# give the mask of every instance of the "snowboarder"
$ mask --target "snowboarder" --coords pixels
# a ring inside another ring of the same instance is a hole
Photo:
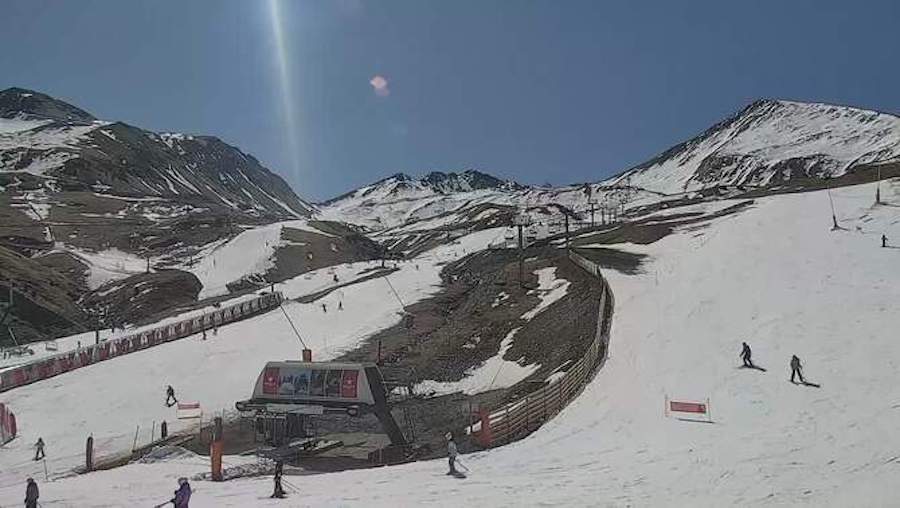
[[[281,499],[285,497],[285,493],[282,486],[283,464],[281,461],[277,461],[275,466],[274,483],[274,489],[273,493],[269,498],[276,498]]]
[[[35,452],[34,461],[37,461],[45,458],[45,453],[44,449],[45,445],[41,436],[34,445],[36,450]]]
[[[882,242],[882,246],[883,248],[887,246],[886,244],[887,240],[887,238],[885,234],[883,234],[881,238]]]
[[[37,485],[34,479],[29,477],[27,480],[26,493],[25,499],[24,503],[26,508],[37,508],[38,504],[39,494],[39,490]]]
[[[339,279],[336,273],[335,275],[334,273],[333,278],[333,282],[338,283],[339,281]]]
[[[191,488],[186,477],[182,477],[178,479],[179,489],[175,491],[173,500],[168,501],[173,504],[175,508],[189,508],[189,502],[191,495]]]
[[[796,355],[792,355],[790,366],[792,371],[791,378],[791,382],[794,383],[795,381],[795,376],[799,376],[800,382],[805,384],[805,380],[802,374],[802,367],[799,359]]]
[[[746,342],[742,342],[742,351],[740,356],[743,362],[744,367],[754,368],[754,366],[751,359],[752,353],[750,346]]]
[[[455,467],[455,463],[458,452],[457,446],[454,440],[453,435],[450,431],[445,436],[448,442],[448,454],[449,470],[447,475],[454,475],[454,476],[459,474]]]
[[[173,387],[169,384],[166,391],[167,396],[166,401],[166,406],[171,407],[176,404],[177,404],[178,400],[175,396],[175,392]]]

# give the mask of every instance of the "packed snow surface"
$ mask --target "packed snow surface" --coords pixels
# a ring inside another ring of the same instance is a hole
[[[831,190],[842,229],[833,231],[826,191],[760,198],[752,208],[713,221],[707,228],[686,227],[651,245],[626,247],[651,256],[636,276],[605,270],[617,299],[608,360],[592,382],[563,412],[525,440],[504,447],[461,457],[471,471],[468,480],[446,478],[444,460],[302,477],[302,490],[288,502],[300,506],[477,506],[893,506],[900,497],[897,381],[900,317],[900,248],[880,248],[880,234],[900,245],[900,184],[884,187],[882,196],[895,206],[872,207],[875,187],[868,185]],[[161,397],[165,383],[174,379],[185,396],[223,407],[246,393],[260,364],[273,355],[294,355],[297,346],[271,314],[221,330],[218,338],[204,343],[189,339],[108,362],[5,394],[4,399],[23,414],[22,435],[0,452],[3,472],[2,504],[20,504],[26,470],[7,473],[10,464],[28,463],[29,445],[43,433],[50,453],[71,454],[80,451],[86,431],[109,418],[119,420],[107,430],[134,425],[137,416],[162,418]],[[53,506],[151,505],[164,501],[179,476],[206,471],[206,462],[188,458],[160,464],[142,464],[42,484],[42,504]],[[270,476],[222,483],[196,482],[192,507],[281,506],[285,502],[268,499]],[[711,400],[712,425],[664,417],[664,397]],[[373,290],[352,305],[365,305],[368,312],[328,321],[329,337],[345,336],[344,321],[357,322],[386,296]],[[805,376],[822,388],[790,384],[788,362],[793,353],[802,359]],[[324,332],[325,317],[299,305],[289,309],[312,330]],[[752,345],[754,361],[769,372],[738,368],[741,340]],[[65,445],[65,428],[78,446]],[[322,341],[321,333],[313,333],[309,340]]]
[[[333,236],[310,226],[306,220],[291,220],[248,229],[240,233],[228,241],[211,243],[204,251],[198,254],[199,262],[188,269],[201,281],[203,288],[200,294],[200,299],[230,293],[227,284],[251,275],[263,274],[275,265],[273,257],[277,248],[285,244],[281,237],[283,228],[297,229],[328,237]]]
[[[558,279],[556,276],[557,267],[547,267],[534,271],[538,278],[538,287],[530,292],[537,294],[540,300],[537,306],[522,315],[522,319],[527,321],[532,319],[551,305],[565,296],[567,293],[570,282],[564,279]]]
[[[166,419],[171,433],[192,425],[175,419],[175,409],[164,407],[166,385],[173,385],[180,402],[200,402],[205,415],[234,408],[234,402],[248,398],[259,373],[267,361],[298,358],[303,347],[280,309],[256,317],[218,328],[218,333],[208,332],[206,341],[197,335],[116,358],[0,394],[0,399],[16,413],[20,435],[0,451],[0,488],[16,484],[27,475],[43,477],[43,464],[31,462],[32,446],[39,436],[45,440],[50,476],[59,475],[83,463],[85,440],[91,433],[95,439],[96,454],[100,458],[130,450],[137,431],[139,445],[149,443],[153,429]],[[327,360],[359,345],[367,336],[400,322],[402,307],[387,281],[380,277],[341,288],[307,305],[290,300],[282,307],[299,329],[304,344],[312,349],[316,360]],[[387,276],[403,303],[408,305],[439,292],[441,266],[487,246],[498,231],[486,230],[466,236],[454,244],[438,247],[407,263],[398,264],[398,270]],[[327,288],[331,268],[327,268],[275,285],[290,298]],[[81,337],[57,341],[63,351],[76,347]],[[367,261],[357,266],[357,273],[375,266]],[[8,502],[5,491],[0,490],[0,507]],[[341,272],[351,278],[347,264]],[[340,301],[344,310],[337,310]]]

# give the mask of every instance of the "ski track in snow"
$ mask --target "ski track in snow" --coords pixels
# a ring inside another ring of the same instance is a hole
[[[717,220],[698,232],[681,230],[651,245],[627,245],[627,249],[650,256],[641,273],[632,276],[605,270],[616,298],[609,359],[583,393],[560,414],[528,438],[498,449],[462,456],[471,473],[466,481],[446,478],[444,459],[381,468],[287,478],[302,489],[286,502],[293,506],[454,506],[472,503],[491,506],[894,506],[900,494],[897,483],[900,413],[896,406],[900,285],[900,250],[879,248],[881,232],[900,244],[897,207],[872,207],[873,184],[831,190],[844,231],[832,231],[827,193],[815,192],[759,198],[752,208]],[[0,451],[0,504],[20,503],[27,469],[21,468],[37,435],[43,434],[50,454],[79,454],[87,431],[101,425],[132,438],[135,420],[171,417],[162,407],[164,385],[174,379],[181,398],[201,400],[210,407],[227,407],[246,394],[265,359],[297,356],[298,345],[276,312],[220,329],[219,336],[205,342],[188,339],[120,358],[4,394],[4,399],[22,418],[22,435]],[[142,464],[41,484],[42,503],[47,506],[154,505],[167,497],[179,476],[208,471],[208,462],[194,458]],[[334,320],[313,306],[287,305],[318,353],[356,344],[361,335],[396,321],[387,292],[376,280],[345,290],[345,319]],[[222,483],[194,482],[193,507],[284,506],[284,501],[269,500],[270,476]],[[714,424],[689,423],[663,417],[664,397],[710,398]],[[430,292],[437,283],[436,258],[434,268],[412,274],[404,268],[392,280],[405,299]],[[807,378],[823,385],[818,390],[788,383],[790,354],[801,357]],[[741,340],[753,346],[755,362],[769,369],[766,373],[738,369]],[[900,185],[894,182],[887,199],[900,205]]]

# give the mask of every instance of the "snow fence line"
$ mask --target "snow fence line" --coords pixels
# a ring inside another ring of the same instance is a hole
[[[570,250],[567,255],[571,261],[598,279],[602,287],[596,331],[594,339],[587,349],[583,357],[570,367],[566,373],[558,379],[516,401],[511,402],[480,414],[480,420],[469,426],[469,433],[474,436],[477,443],[486,448],[503,445],[525,437],[555,416],[575,398],[579,395],[606,359],[608,352],[609,335],[614,307],[614,297],[608,283],[602,276],[599,265]]]
[[[116,339],[106,341],[48,357],[3,371],[0,375],[0,393],[96,363],[186,337],[226,324],[238,321],[279,306],[283,302],[284,298],[281,292],[264,293],[253,299],[234,304],[197,316]]]

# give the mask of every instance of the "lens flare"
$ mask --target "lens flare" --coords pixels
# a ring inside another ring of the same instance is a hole
[[[295,108],[288,55],[288,46],[285,38],[284,21],[282,13],[280,0],[268,0],[271,29],[276,47],[276,60],[285,128],[288,148],[292,166],[291,170],[293,174],[295,182],[299,182],[301,162],[300,155],[300,134],[296,118],[299,113]]]

